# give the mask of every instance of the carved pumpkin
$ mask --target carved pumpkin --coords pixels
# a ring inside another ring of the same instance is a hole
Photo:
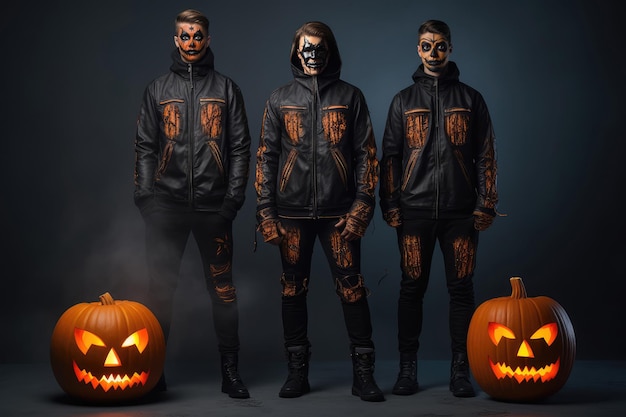
[[[576,345],[573,327],[564,309],[553,299],[543,296],[528,298],[521,278],[515,277],[510,279],[512,290],[511,297],[500,297],[485,301],[476,310],[471,320],[468,333],[468,358],[473,375],[480,387],[490,396],[498,400],[526,402],[538,400],[553,394],[563,387],[570,373],[574,361]]]
[[[90,401],[111,402],[137,398],[149,392],[157,383],[162,373],[165,359],[165,344],[163,332],[156,318],[148,308],[138,302],[114,300],[108,292],[100,296],[100,302],[82,303],[73,306],[66,310],[57,322],[52,335],[50,352],[52,369],[56,379],[63,390],[71,396]]]

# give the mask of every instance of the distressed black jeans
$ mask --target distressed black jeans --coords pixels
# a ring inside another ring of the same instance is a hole
[[[239,348],[238,326],[239,320],[236,293],[232,275],[233,244],[232,237],[232,222],[216,213],[204,212],[183,212],[158,208],[151,211],[144,216],[146,227],[146,253],[149,277],[149,306],[160,322],[167,340],[170,330],[175,292],[178,284],[181,263],[189,236],[193,235],[200,253],[207,287],[211,299],[213,322],[220,353],[236,352]],[[193,325],[198,326],[207,321],[203,318],[199,318]]]
[[[283,273],[281,278],[282,288],[282,315],[285,347],[309,345],[307,297],[313,251],[316,239],[318,239],[328,262],[336,293],[340,298],[345,325],[347,329],[351,347],[373,347],[371,318],[364,281],[360,270],[361,254],[361,239],[347,241],[340,237],[340,233],[335,226],[338,218],[322,219],[280,219],[287,232],[280,245],[280,250]]]
[[[400,250],[402,275],[398,305],[398,330],[399,352],[411,354],[418,352],[423,320],[423,301],[428,285],[431,269],[432,259],[437,240],[442,251],[449,301],[449,329],[451,340],[451,351],[457,353],[465,353],[468,327],[475,307],[473,280],[476,252],[478,241],[478,231],[474,229],[473,215],[467,218],[453,219],[425,219],[405,220],[397,230],[398,244]]]

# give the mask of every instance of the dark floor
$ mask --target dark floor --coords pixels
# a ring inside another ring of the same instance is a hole
[[[351,380],[351,365],[347,362],[316,362],[312,361],[310,377],[312,392],[300,398],[284,400],[276,395],[285,378],[285,365],[281,363],[267,363],[256,369],[241,369],[241,373],[251,393],[251,398],[246,400],[233,400],[220,392],[219,378],[214,369],[203,369],[188,363],[167,364],[168,391],[155,400],[131,405],[95,406],[77,404],[68,398],[57,384],[48,364],[0,364],[0,417],[24,416],[103,417],[272,416],[302,417],[307,416],[357,416],[361,417],[424,416],[626,416],[626,362],[594,361],[577,361],[566,385],[557,393],[538,404],[518,404],[495,401],[479,390],[477,397],[464,399],[454,397],[448,390],[446,378],[449,364],[445,361],[419,361],[420,392],[410,397],[395,396],[390,393],[395,377],[397,363],[389,361],[378,361],[376,371],[376,379],[386,395],[386,401],[381,403],[367,403],[350,394]]]

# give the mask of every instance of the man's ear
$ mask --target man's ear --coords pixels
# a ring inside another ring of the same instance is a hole
[[[178,36],[174,35],[173,38],[176,48],[179,48],[178,40]]]

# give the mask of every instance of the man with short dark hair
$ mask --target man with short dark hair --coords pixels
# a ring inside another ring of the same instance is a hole
[[[429,20],[419,28],[417,51],[422,63],[413,75],[414,84],[398,92],[390,106],[382,144],[380,203],[385,221],[397,231],[402,275],[398,305],[398,336],[401,368],[392,393],[399,395],[410,395],[417,392],[417,354],[423,318],[423,298],[427,288],[434,249],[438,240],[443,255],[449,298],[449,320],[452,356],[450,389],[456,397],[474,396],[467,359],[466,337],[474,306],[473,278],[479,231],[487,230],[495,216],[497,203],[495,138],[487,106],[479,92],[459,81],[459,69],[450,59],[452,44],[449,27],[443,21]]]

